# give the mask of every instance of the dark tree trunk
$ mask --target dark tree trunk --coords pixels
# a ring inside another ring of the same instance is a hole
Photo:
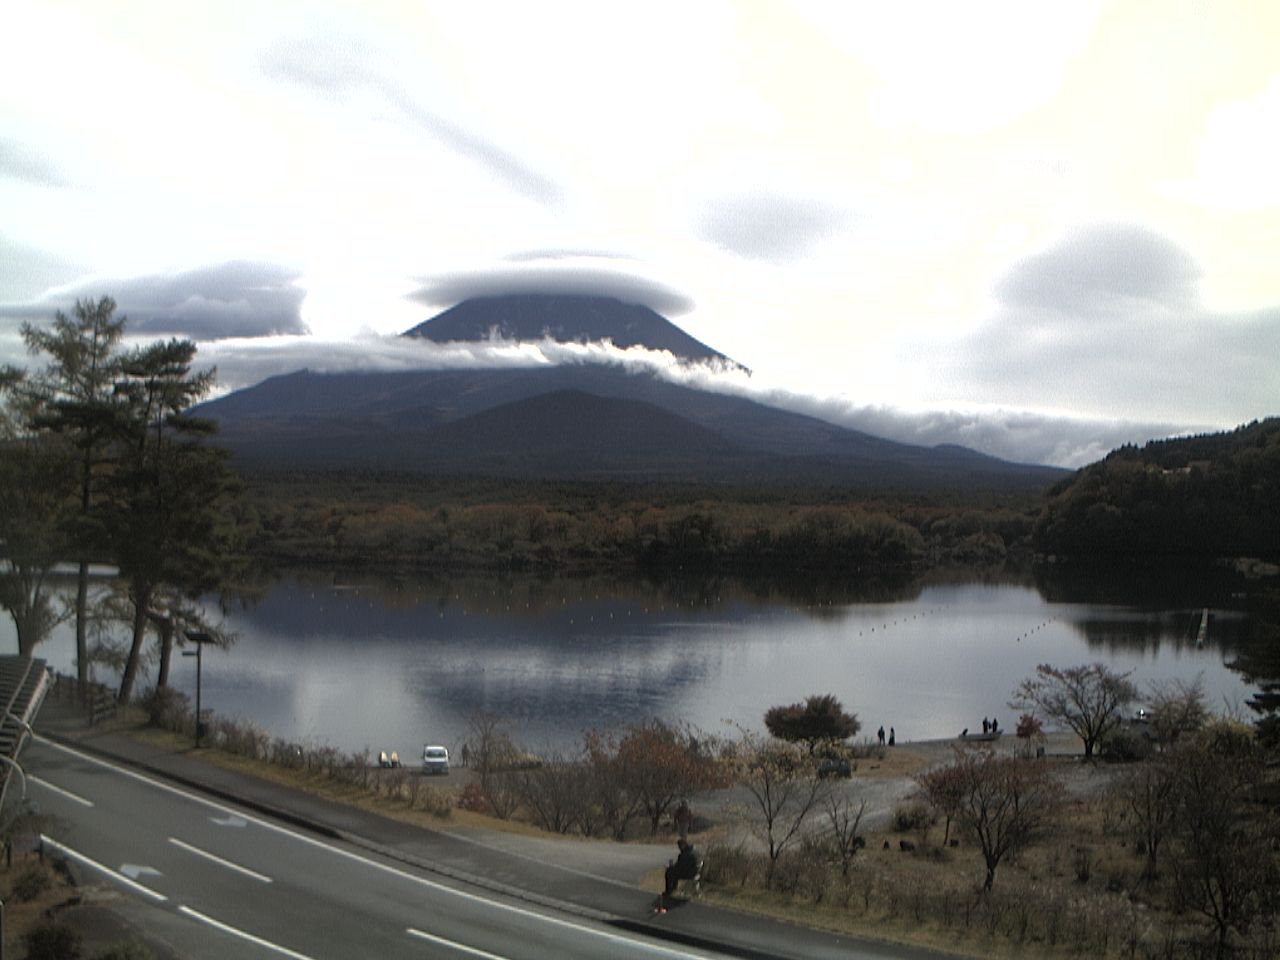
[[[89,665],[87,651],[87,606],[89,565],[87,560],[81,560],[79,564],[76,603],[76,654],[77,676],[81,689],[86,689],[89,677]]]
[[[125,666],[117,699],[120,704],[127,704],[131,698],[140,662],[142,649],[145,639],[148,613],[151,593],[149,589],[136,591],[134,596],[135,610],[133,625],[133,635],[129,655]]]
[[[157,689],[166,688],[168,685],[173,647],[174,630],[172,618],[165,618],[159,622],[160,642],[160,659],[156,684]]]

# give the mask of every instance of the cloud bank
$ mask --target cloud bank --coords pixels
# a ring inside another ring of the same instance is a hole
[[[1280,306],[1248,313],[1214,313],[1204,308],[1199,295],[1200,268],[1190,253],[1150,230],[1130,225],[1099,225],[1075,231],[1053,246],[1015,266],[995,288],[996,307],[990,320],[975,334],[943,346],[923,347],[920,353],[954,382],[956,393],[982,401],[1013,406],[1071,409],[1093,417],[1143,421],[1237,422],[1278,411],[1280,395]]]
[[[6,266],[0,272],[0,303],[19,303],[33,300],[50,288],[64,283],[87,272],[84,267],[67,258],[39,248],[18,242],[0,232],[0,262]]]
[[[536,264],[486,270],[482,272],[460,272],[429,279],[409,298],[424,305],[446,308],[469,299],[514,294],[569,294],[613,297],[622,302],[645,306],[666,317],[687,313],[694,308],[693,300],[676,290],[646,278],[617,271],[589,267]]]
[[[57,163],[35,148],[12,138],[0,136],[0,177],[10,178],[38,186],[58,188],[70,186],[70,182]]]
[[[305,334],[308,330],[299,313],[306,293],[296,283],[298,272],[276,265],[236,261],[174,273],[119,279],[99,278],[79,281],[50,291],[39,300],[0,309],[0,316],[39,322],[50,319],[56,309],[68,310],[78,298],[96,299],[107,294],[117,302],[117,315],[127,316],[130,335],[186,337],[203,341]]]
[[[704,207],[699,224],[700,235],[720,248],[746,258],[769,262],[799,260],[821,241],[845,228],[850,221],[849,215],[831,204],[812,199],[791,196],[772,191],[761,191],[709,201]]]

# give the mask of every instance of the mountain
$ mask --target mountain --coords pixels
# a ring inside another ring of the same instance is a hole
[[[683,360],[731,362],[728,358],[697,340],[650,308],[603,296],[552,294],[510,294],[466,300],[406,332],[405,336],[420,337],[437,342],[482,341],[493,337],[518,341],[536,341],[548,338],[562,342],[590,343],[608,340],[621,349],[640,345],[651,350],[664,350]]]
[[[647,372],[630,372],[616,365],[582,364],[556,367],[327,373],[299,372],[275,377],[201,406],[199,412],[220,422],[221,441],[244,467],[417,471],[426,473],[590,479],[839,484],[865,487],[1046,486],[1065,474],[1051,468],[1013,464],[957,446],[921,447],[889,441],[743,398],[674,384]],[[497,297],[461,304],[405,334],[443,340],[485,340],[493,329],[517,338],[553,334],[558,339],[582,342],[607,339],[618,345],[670,350],[687,359],[725,359],[653,312],[600,297]]]

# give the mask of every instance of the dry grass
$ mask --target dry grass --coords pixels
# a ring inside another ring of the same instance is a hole
[[[304,792],[309,795],[371,812],[411,825],[439,829],[445,818],[409,806],[402,800],[375,794],[357,785],[338,782],[315,773],[285,767],[221,750],[202,746],[198,753],[200,759],[211,764]],[[449,824],[464,828],[490,830],[528,836],[552,836],[527,823],[495,818],[453,806],[448,817]],[[190,737],[151,727],[136,720],[121,724],[117,729],[135,739],[172,752],[195,752]],[[428,785],[455,800],[462,788],[472,777],[470,771],[455,770],[446,778],[429,778]],[[408,777],[422,777],[417,771],[408,771]]]

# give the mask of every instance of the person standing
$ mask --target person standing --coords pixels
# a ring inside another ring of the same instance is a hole
[[[878,730],[878,741],[880,746],[882,747],[885,745],[886,739],[885,730],[882,724]]]
[[[889,731],[888,744],[890,746],[894,746],[896,737],[894,728],[891,726]]]
[[[674,813],[673,817],[680,841],[687,840],[688,834],[691,827],[693,816],[691,810],[687,801],[682,798]]]

